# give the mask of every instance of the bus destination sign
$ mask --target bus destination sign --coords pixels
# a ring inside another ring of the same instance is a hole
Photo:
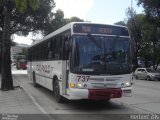
[[[115,26],[106,25],[92,24],[80,24],[76,23],[78,24],[74,24],[73,31],[75,33],[83,33],[94,34],[98,34],[113,35],[126,36],[130,36],[129,35],[127,28],[123,27]]]

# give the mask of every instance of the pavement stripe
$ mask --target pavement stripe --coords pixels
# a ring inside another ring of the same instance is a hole
[[[43,108],[36,100],[27,90],[19,81],[15,79],[15,83],[16,82],[20,85],[30,98],[33,102],[43,114],[45,114],[49,119],[50,120],[54,120],[54,118],[49,115]]]

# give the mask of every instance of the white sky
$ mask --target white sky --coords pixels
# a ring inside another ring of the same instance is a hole
[[[113,24],[119,21],[123,21],[126,17],[126,16],[125,12],[127,8],[131,6],[131,0],[55,0],[56,4],[56,8],[54,8],[54,13],[57,9],[61,9],[64,12],[65,18],[69,18],[73,16],[76,16],[86,21],[89,21],[99,23]],[[41,38],[39,35],[35,37],[30,34],[29,35],[28,37],[20,37],[16,35],[14,35],[14,41],[20,43],[22,43],[30,45],[32,42],[32,40],[30,39]],[[137,4],[137,0],[132,0],[133,6],[137,13],[141,13],[143,10],[143,8],[136,5]]]

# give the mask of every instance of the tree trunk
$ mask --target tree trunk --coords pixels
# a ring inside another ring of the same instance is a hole
[[[11,71],[11,65],[10,52],[11,42],[10,35],[11,37],[10,32],[10,18],[12,9],[11,4],[12,3],[8,2],[7,3],[5,6],[4,14],[5,14],[3,34],[2,43],[2,77],[1,86],[1,90],[12,90],[14,89],[13,84],[12,76]]]
[[[0,74],[1,74],[2,62],[2,44],[0,42]]]
[[[0,31],[0,72],[1,74],[2,62],[2,31]]]

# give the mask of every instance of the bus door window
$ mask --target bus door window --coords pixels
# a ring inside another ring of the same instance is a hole
[[[61,59],[62,47],[62,36],[59,36],[54,39],[55,40],[55,44],[54,49],[55,59]]]
[[[65,36],[64,38],[63,51],[63,59],[68,60],[69,60],[70,46],[70,36]]]

